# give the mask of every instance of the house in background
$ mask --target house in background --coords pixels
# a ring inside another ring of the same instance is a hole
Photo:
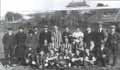
[[[82,7],[86,6],[89,7],[89,6],[86,2],[86,0],[79,0],[75,1],[77,0],[71,0],[73,1],[69,3],[66,7]]]

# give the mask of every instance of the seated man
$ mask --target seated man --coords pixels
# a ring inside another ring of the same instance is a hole
[[[47,55],[46,59],[45,60],[45,67],[50,68],[52,68],[56,66],[56,59],[58,58],[58,54],[53,51],[55,50],[51,49]]]
[[[72,66],[77,67],[83,66],[84,65],[83,60],[84,58],[82,54],[84,53],[79,51],[81,50],[76,50],[76,52],[71,60],[72,64]]]
[[[86,52],[84,61],[86,66],[95,65],[96,59],[94,55],[90,50],[86,49]]]
[[[32,48],[28,48],[25,53],[25,64],[28,65],[32,66],[36,66],[36,55]]]
[[[62,69],[61,70],[65,68],[67,64],[67,63],[64,58],[64,54],[61,53],[58,57],[57,61],[57,65],[56,63],[58,69]]]
[[[45,53],[43,52],[45,51],[40,51],[40,53],[38,53],[36,57],[37,65],[39,68],[43,68],[44,66],[45,61],[44,61],[46,57]]]
[[[64,55],[64,59],[66,63],[65,67],[71,67],[71,63],[72,53],[67,49],[65,49]]]

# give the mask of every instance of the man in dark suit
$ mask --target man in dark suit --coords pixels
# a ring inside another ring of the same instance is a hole
[[[100,49],[100,45],[102,41],[104,41],[105,36],[104,31],[103,25],[101,24],[99,24],[98,27],[97,31],[94,32],[94,41],[96,45],[96,47],[99,47]]]
[[[36,47],[36,51],[39,52],[39,49],[38,51],[39,48],[39,44],[40,46],[39,41],[39,36],[40,32],[38,26],[34,26],[33,28],[35,41]]]
[[[93,40],[94,35],[93,34],[91,27],[87,27],[86,32],[84,34],[84,41],[86,45],[86,48],[89,49],[90,49],[91,43]]]
[[[65,41],[66,36],[69,40],[69,43],[71,43],[71,35],[70,37],[71,33],[68,27],[66,27],[64,32],[62,34],[62,39],[64,44],[65,42]]]
[[[5,58],[8,58],[13,56],[14,54],[15,43],[16,41],[15,40],[15,36],[13,32],[12,28],[8,28],[8,32],[4,34],[2,41],[4,46],[4,52]]]
[[[28,35],[25,42],[26,47],[31,48],[32,48],[35,52],[38,46],[38,40],[35,35],[33,31],[34,30],[29,30]]]
[[[24,32],[24,28],[23,27],[19,27],[19,31],[16,33],[15,37],[17,46],[15,50],[15,56],[17,59],[19,64],[23,64],[24,57],[26,46],[25,45],[25,41],[27,37],[27,36]]]
[[[43,50],[43,47],[41,46],[43,46],[45,41],[49,44],[51,41],[51,33],[52,32],[48,31],[48,27],[49,26],[45,25],[44,31],[41,32],[39,36],[39,42],[40,46],[39,49],[40,51],[42,47]],[[45,49],[45,48],[44,47],[44,49]],[[46,49],[47,49],[47,48],[46,47]]]
[[[105,66],[109,64],[109,55],[110,55],[108,47],[106,47],[105,42],[102,42],[100,49],[98,52],[99,52],[98,56],[100,57],[96,60],[101,64],[98,65],[102,66]]]
[[[100,53],[96,51],[99,51],[100,49],[101,43],[104,42],[105,37],[103,25],[100,23],[98,26],[97,32],[96,30],[93,34],[93,37],[94,35],[93,40],[95,44],[95,46],[94,50],[96,58],[98,58],[98,55],[96,55]]]
[[[116,64],[117,60],[118,46],[118,45],[120,42],[120,34],[116,32],[116,26],[112,25],[110,31],[112,31],[108,34],[107,45],[107,46],[110,50],[113,62],[112,65],[114,66]]]

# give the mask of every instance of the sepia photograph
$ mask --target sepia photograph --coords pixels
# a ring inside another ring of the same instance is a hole
[[[0,70],[120,70],[120,0],[0,0]]]

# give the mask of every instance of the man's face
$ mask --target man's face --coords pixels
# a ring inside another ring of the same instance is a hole
[[[23,29],[19,29],[20,32],[23,32]]]
[[[99,28],[103,28],[103,24],[102,26],[100,23]]]
[[[77,32],[81,31],[80,30],[80,28],[77,28]]]
[[[48,31],[48,28],[44,28],[45,32]]]
[[[55,28],[53,29],[58,30],[58,27],[56,26],[53,27]]]
[[[65,52],[67,54],[70,52],[66,49]]]
[[[86,53],[89,53],[89,51],[90,50],[86,49]]]
[[[78,55],[81,53],[77,50],[76,53]]]
[[[49,53],[54,54],[54,51],[52,50],[49,51],[51,52]]]
[[[41,51],[40,54],[43,55],[44,53],[45,52]]]
[[[51,40],[54,41],[55,40],[54,37],[51,37]]]
[[[31,49],[33,48],[29,48],[29,51],[33,50]]]
[[[111,32],[115,32],[115,28],[113,28],[112,27]]]
[[[44,44],[47,45],[48,44],[47,40],[44,40]]]
[[[59,56],[59,59],[63,59],[63,56]]]
[[[36,31],[38,31],[38,28],[36,27],[33,29]]]
[[[89,26],[87,29],[88,32],[91,32],[91,28]]]
[[[30,33],[30,36],[33,36],[33,33]]]
[[[69,28],[64,29],[67,31],[65,32],[69,32]]]
[[[68,38],[66,38],[65,41],[67,44],[69,42]]]
[[[11,34],[14,32],[11,30],[9,30],[8,33]]]

